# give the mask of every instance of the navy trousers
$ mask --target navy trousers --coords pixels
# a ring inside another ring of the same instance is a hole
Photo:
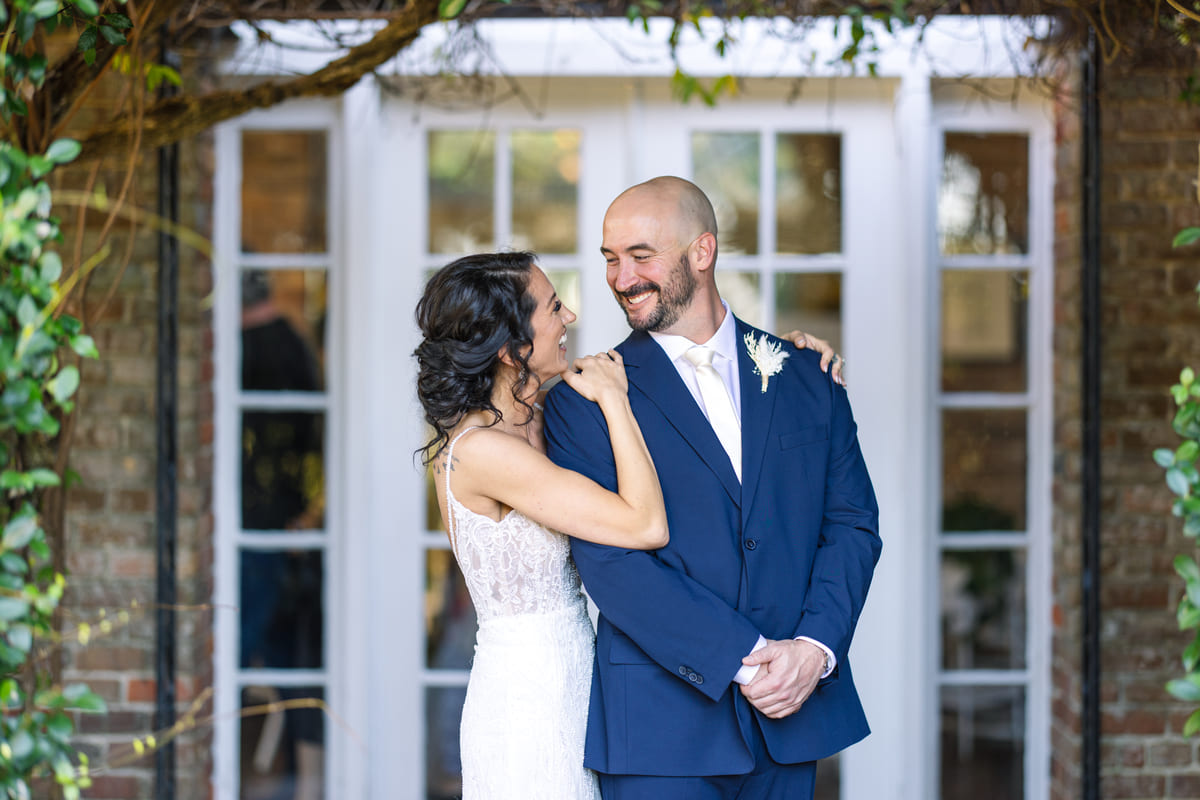
[[[757,720],[744,703],[738,701],[739,722],[750,746],[755,765],[750,773],[739,775],[678,777],[598,774],[603,800],[813,800],[816,761],[797,764],[779,764],[770,757]]]

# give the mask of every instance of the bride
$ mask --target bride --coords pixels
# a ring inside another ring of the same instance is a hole
[[[622,358],[615,350],[567,362],[567,326],[577,318],[562,302],[530,252],[469,255],[450,264],[431,277],[415,312],[423,338],[418,348],[418,395],[434,437],[423,447],[424,462],[433,466],[442,516],[479,620],[476,648],[462,716],[461,743],[464,800],[591,800],[600,796],[595,776],[583,767],[584,739],[595,639],[566,536],[626,549],[658,549],[668,542],[666,514],[655,468],[631,410]],[[618,478],[618,493],[610,492],[579,474],[556,466],[545,456],[539,400],[540,385],[559,375],[574,389],[600,406],[607,422]],[[795,332],[786,337],[822,351],[826,365],[833,351],[822,341]]]

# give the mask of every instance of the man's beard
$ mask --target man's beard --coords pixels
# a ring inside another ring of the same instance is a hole
[[[674,325],[692,301],[699,284],[692,272],[685,252],[681,257],[677,269],[671,273],[664,287],[650,282],[639,284],[620,294],[627,299],[647,291],[655,291],[658,295],[658,301],[653,311],[643,320],[635,320],[632,315],[636,310],[624,305],[628,324],[633,330],[657,332]]]

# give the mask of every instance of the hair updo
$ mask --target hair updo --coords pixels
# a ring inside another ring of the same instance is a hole
[[[532,419],[532,408],[520,397],[530,379],[527,359],[533,344],[532,316],[536,301],[527,292],[534,255],[528,251],[469,255],[444,266],[428,281],[416,309],[416,320],[423,338],[415,353],[418,363],[417,392],[427,422],[433,429],[435,436],[420,449],[424,465],[433,461],[449,442],[449,431],[468,413],[482,409],[494,415],[493,426],[503,418],[491,399],[501,361],[499,355],[503,349],[519,368],[519,376],[512,389],[515,400],[530,411],[523,424]]]

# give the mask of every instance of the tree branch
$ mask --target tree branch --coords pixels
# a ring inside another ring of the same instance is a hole
[[[181,95],[164,99],[149,107],[140,119],[120,118],[100,125],[83,136],[81,162],[104,158],[127,145],[136,128],[142,127],[142,147],[157,147],[191,137],[220,122],[259,108],[267,108],[293,98],[312,96],[335,96],[344,93],[365,75],[381,66],[413,41],[424,27],[438,20],[438,0],[409,0],[408,4],[370,40],[349,50],[347,54],[314,73],[287,81],[267,81],[246,89],[218,91],[199,96]]]

